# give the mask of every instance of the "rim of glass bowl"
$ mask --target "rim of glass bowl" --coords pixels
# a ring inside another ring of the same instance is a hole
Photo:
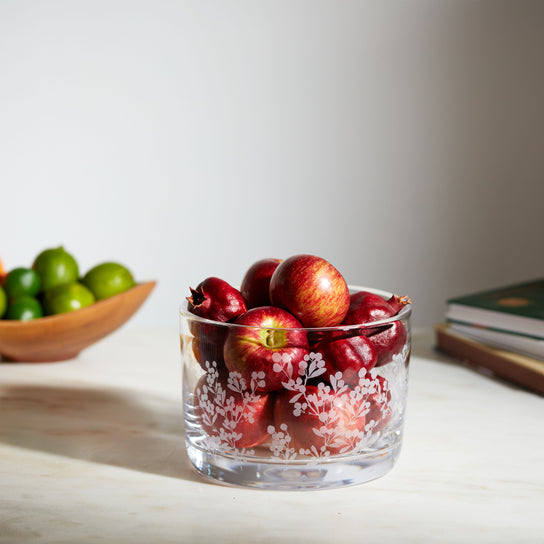
[[[405,320],[411,315],[412,309],[412,304],[408,303],[395,315],[389,318],[381,320],[358,324],[348,325],[338,325],[330,327],[296,327],[291,328],[262,326],[238,324],[231,322],[222,322],[209,319],[198,316],[192,313],[187,310],[187,300],[180,305],[179,311],[181,316],[198,322],[228,327],[281,330],[327,331],[339,330],[348,331],[362,328],[363,327],[373,328],[380,326],[391,324],[398,321]],[[352,285],[348,285],[351,294],[361,291],[365,291],[382,296],[387,300],[394,294],[384,290],[372,288]]]

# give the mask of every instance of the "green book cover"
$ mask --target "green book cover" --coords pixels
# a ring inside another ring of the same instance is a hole
[[[536,319],[544,320],[544,279],[540,279],[527,282],[480,292],[469,295],[453,298],[446,301],[450,304],[455,304],[467,306],[474,308]]]

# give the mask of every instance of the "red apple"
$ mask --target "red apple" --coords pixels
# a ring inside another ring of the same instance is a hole
[[[241,283],[240,291],[246,302],[249,309],[261,306],[271,306],[269,290],[270,280],[273,273],[282,260],[271,258],[267,258],[255,262],[247,271]]]
[[[245,390],[237,380],[214,374],[205,374],[200,379],[195,389],[195,413],[202,427],[207,434],[214,437],[231,447],[242,448],[248,448],[261,444],[268,436],[268,428],[273,421],[273,410],[274,402],[273,395],[268,393],[256,393],[252,390]]]
[[[281,262],[273,273],[270,283],[270,295],[272,304],[286,309],[294,315],[307,327],[332,327],[340,324],[344,318],[349,308],[350,298],[348,287],[343,277],[337,269],[325,259],[311,255],[296,255]]]
[[[226,322],[231,320],[244,313],[247,309],[246,303],[240,292],[225,281],[216,277],[209,277],[204,280],[194,289],[190,288],[191,296],[187,298],[189,312],[204,318],[216,321]]]
[[[306,385],[302,390],[287,390],[277,394],[274,409],[274,420],[276,429],[283,428],[290,437],[289,447],[294,448],[297,453],[304,449],[304,453],[322,456],[326,454],[343,453],[352,449],[357,445],[365,428],[365,416],[360,413],[366,411],[366,403],[353,403],[349,393],[349,389],[345,388],[343,392],[334,392],[327,386],[317,386]]]
[[[331,341],[322,342],[313,349],[322,354],[326,370],[324,377],[328,377],[336,374],[339,370],[342,374],[342,378],[345,383],[353,387],[357,385],[359,381],[359,373],[361,369],[369,370],[376,365],[378,358],[378,353],[368,338],[364,336],[355,336],[347,338],[342,338]]]
[[[234,326],[229,329],[224,348],[224,359],[229,372],[239,372],[244,379],[249,380],[255,372],[261,376],[262,384],[259,389],[265,391],[282,390],[282,383],[294,376],[298,376],[299,363],[303,361],[309,347],[306,332],[299,321],[290,313],[280,308],[268,306],[251,309],[235,320]]]

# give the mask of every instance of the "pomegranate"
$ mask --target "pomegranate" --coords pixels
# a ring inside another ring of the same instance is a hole
[[[239,316],[247,311],[247,306],[243,297],[240,292],[225,281],[216,277],[209,277],[202,281],[195,289],[190,288],[191,296],[187,298],[189,311],[198,316],[212,320],[226,322],[231,320]]]

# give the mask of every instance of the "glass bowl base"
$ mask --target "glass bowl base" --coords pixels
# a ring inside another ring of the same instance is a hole
[[[200,474],[217,482],[229,485],[269,490],[294,491],[325,489],[355,485],[371,481],[383,476],[391,470],[400,453],[401,445],[400,441],[386,449],[350,458],[332,458],[317,464],[300,464],[267,461],[263,462],[226,456],[203,450],[187,441],[187,451],[190,461]]]

